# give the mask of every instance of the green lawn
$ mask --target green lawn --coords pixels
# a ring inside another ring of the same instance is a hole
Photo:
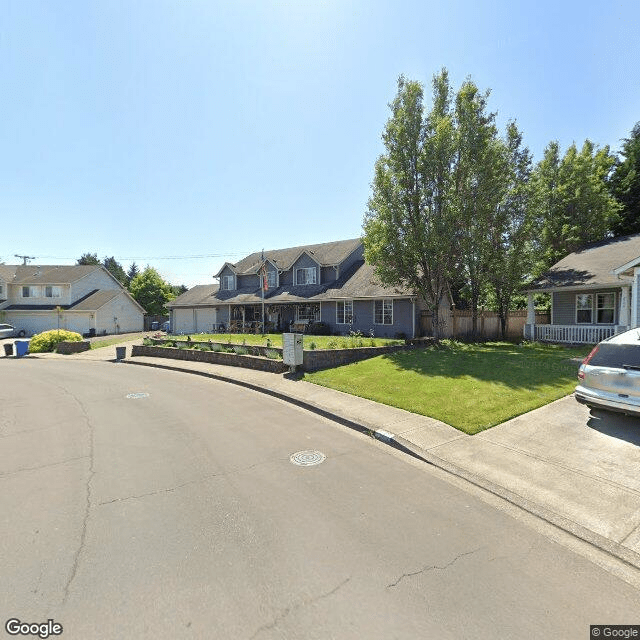
[[[439,348],[434,347],[379,356],[375,358],[336,368],[305,375],[305,380],[379,402],[438,419],[468,434],[473,434],[501,423],[511,418],[549,403],[572,392],[576,385],[578,364],[569,359],[587,355],[592,347],[568,348],[552,345],[530,344],[519,346],[507,343],[465,344],[445,341]]]
[[[315,343],[317,349],[344,348],[351,348],[361,346],[382,346],[392,344],[403,344],[404,340],[378,338],[343,336],[321,336],[305,335],[303,341],[303,347],[307,349],[311,348],[311,343]],[[282,348],[282,334],[191,334],[191,341],[206,341],[210,340],[214,342],[251,345],[266,346],[268,339],[271,343],[271,347]],[[187,340],[187,335],[182,336],[167,336],[171,339],[180,340]]]
[[[114,345],[130,341],[138,337],[142,337],[146,334],[142,334],[136,335],[128,334],[124,335],[107,337],[103,339],[99,340],[95,340],[91,342],[90,346],[91,350],[105,347]]]

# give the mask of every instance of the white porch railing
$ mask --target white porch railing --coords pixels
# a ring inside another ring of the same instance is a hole
[[[615,334],[616,330],[615,326],[573,325],[535,325],[535,341],[551,342],[595,344]]]

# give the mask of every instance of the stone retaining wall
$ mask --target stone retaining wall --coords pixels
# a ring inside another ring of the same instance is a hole
[[[349,349],[313,350],[304,350],[303,355],[303,363],[302,368],[308,372],[331,368],[375,357],[380,355],[415,348],[409,345],[388,345],[390,346],[372,347],[360,347]]]
[[[280,360],[269,359],[250,355],[241,355],[223,352],[203,351],[192,349],[181,349],[168,347],[133,345],[131,357],[140,356],[167,358],[177,360],[192,361],[226,365],[276,373],[281,373],[289,369]]]
[[[61,354],[68,355],[85,351],[90,350],[90,341],[64,341],[59,343],[56,348],[56,352]]]
[[[223,352],[203,351],[195,349],[182,349],[158,346],[133,346],[132,356],[141,355],[155,357],[163,357],[175,359],[214,363],[280,373],[288,370],[287,366],[280,360],[267,359],[258,355],[241,355]],[[309,372],[340,366],[385,354],[416,348],[411,345],[391,345],[378,347],[363,347],[348,349],[304,350],[302,370]],[[266,347],[251,347],[247,345],[246,350],[265,351]],[[274,351],[282,352],[281,348],[273,348]],[[192,342],[191,344],[208,344],[207,342],[201,343]]]

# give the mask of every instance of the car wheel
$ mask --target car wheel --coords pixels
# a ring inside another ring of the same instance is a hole
[[[20,330],[18,333],[18,337],[23,338],[26,334],[25,330]]]

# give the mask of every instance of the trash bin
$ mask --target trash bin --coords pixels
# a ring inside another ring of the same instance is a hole
[[[29,345],[29,340],[15,340],[16,356],[21,357],[27,354]]]
[[[158,330],[160,325],[161,324],[157,321],[153,321],[151,324],[151,330]]]
[[[89,331],[89,337],[95,337],[96,335],[96,329],[94,328],[90,328]]]
[[[116,359],[119,360],[126,358],[126,346],[117,346],[116,349]]]
[[[13,354],[13,344],[11,343],[6,343],[5,342],[4,347],[5,356],[12,356]]]

